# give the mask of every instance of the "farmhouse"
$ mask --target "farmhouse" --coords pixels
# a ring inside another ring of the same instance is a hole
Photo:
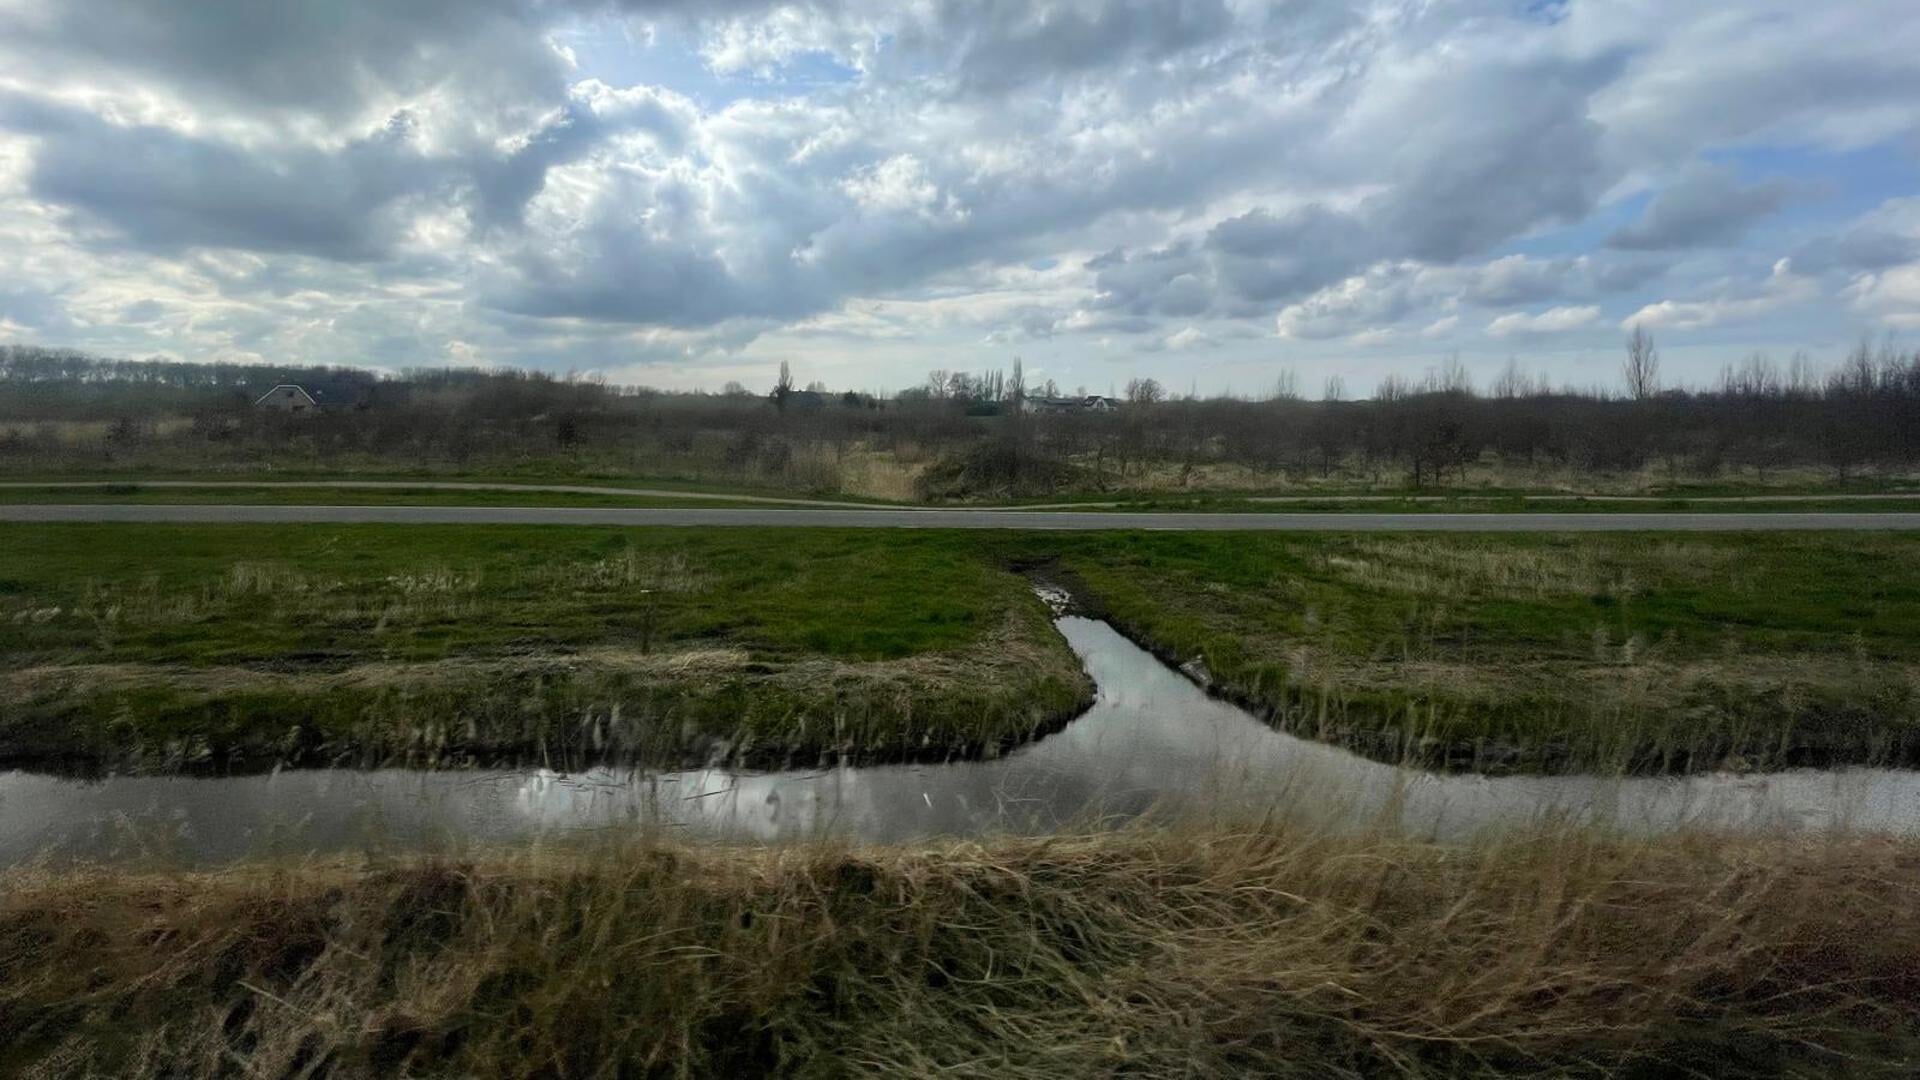
[[[256,408],[289,413],[317,411],[319,403],[315,397],[299,384],[278,384],[255,401]]]
[[[1116,411],[1118,404],[1114,399],[1097,395],[1058,398],[1052,397],[1030,397],[1023,399],[1023,410],[1033,414],[1052,415],[1091,412],[1103,413]]]
[[[256,408],[281,412],[310,414],[352,408],[366,408],[368,403],[368,387],[347,379],[311,381],[300,384],[278,384],[255,401]]]

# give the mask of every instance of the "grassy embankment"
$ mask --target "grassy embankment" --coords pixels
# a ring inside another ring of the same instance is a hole
[[[1909,485],[1883,483],[1817,486],[1722,485],[1717,487],[1679,487],[1650,494],[1579,494],[1531,489],[1370,490],[1365,488],[1285,491],[1229,490],[1070,492],[1058,496],[932,504],[874,498],[856,494],[806,494],[769,488],[636,478],[579,477],[537,478],[475,474],[388,473],[342,474],[289,472],[243,478],[212,473],[142,476],[109,481],[87,474],[10,477],[0,484],[0,503],[129,503],[156,504],[708,507],[760,501],[848,503],[878,507],[906,505],[1038,507],[1126,512],[1155,511],[1261,513],[1788,513],[1793,512],[1920,513],[1920,495]],[[603,491],[527,491],[541,483],[597,487]],[[468,491],[431,487],[434,483],[477,485]],[[502,485],[504,489],[484,490],[481,485]]]
[[[933,535],[873,537],[844,533],[520,528],[0,525],[0,680],[0,756],[14,761],[152,769],[315,763],[452,765],[507,760],[704,760],[808,764],[840,752],[873,759],[983,753],[1064,721],[1089,699],[1087,679],[1024,580]]]
[[[1529,498],[1518,494],[1463,496],[1362,496],[1299,498],[1198,495],[1182,497],[1078,496],[1065,499],[953,504],[905,504],[833,497],[771,496],[713,489],[708,492],[660,490],[660,494],[392,487],[314,486],[169,487],[127,483],[101,487],[0,487],[0,504],[291,505],[541,507],[712,508],[815,504],[859,508],[928,507],[1081,510],[1115,513],[1147,512],[1313,514],[1448,514],[1849,513],[1920,513],[1920,498],[1887,496],[1714,498],[1663,498],[1647,501],[1608,497]]]
[[[510,760],[733,758],[762,764],[811,762],[838,751],[865,758],[942,757],[1003,746],[1065,719],[1088,693],[1084,676],[1011,566],[1041,567],[1066,577],[1123,631],[1177,664],[1198,658],[1216,687],[1288,728],[1390,760],[1490,770],[1663,770],[1920,760],[1920,537],[1889,533],[1484,535],[1066,534],[788,530],[629,530],[557,527],[0,525],[1,758],[162,769],[304,762],[454,764]]]
[[[1148,498],[1116,503],[1109,510],[1234,513],[1319,514],[1612,514],[1891,513],[1920,514],[1920,497],[1893,495],[1815,495],[1786,497],[1760,494],[1721,497],[1543,496],[1519,493],[1463,495],[1323,496],[1319,497],[1198,495],[1184,498],[1172,497]]]
[[[1632,842],[1576,833],[1515,835],[1460,848],[1381,837],[1326,836],[1265,829],[1191,828],[916,850],[695,848],[659,841],[450,864],[247,866],[213,874],[19,869],[0,877],[0,1071],[127,1076],[583,1075],[1342,1076],[1909,1076],[1919,1056],[1920,846],[1896,840],[1688,837]]]
[[[1644,771],[1920,760],[1920,536],[1895,533],[1628,534],[1537,535],[1080,535],[1054,540],[1060,566],[1121,630],[1176,664],[1199,658],[1220,690],[1288,727],[1380,758],[1488,770],[1630,769]]]

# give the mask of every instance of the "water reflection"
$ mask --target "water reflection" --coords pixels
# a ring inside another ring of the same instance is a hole
[[[176,863],[212,863],[248,856],[415,850],[451,851],[589,832],[654,827],[715,839],[770,841],[828,836],[882,842],[941,836],[1044,832],[1119,823],[1153,808],[1170,813],[1283,814],[1333,825],[1383,823],[1442,838],[1552,817],[1608,822],[1633,832],[1697,825],[1725,828],[1849,828],[1920,833],[1920,772],[1863,769],[1665,778],[1439,776],[1396,768],[1273,731],[1235,707],[1215,700],[1098,621],[1066,616],[1057,623],[1097,683],[1096,705],[1060,732],[994,761],[763,773],[710,769],[657,773],[604,768],[566,776],[544,771],[446,772],[305,770],[236,778],[130,777],[90,783],[19,772],[0,773],[0,865],[33,857],[154,858]]]

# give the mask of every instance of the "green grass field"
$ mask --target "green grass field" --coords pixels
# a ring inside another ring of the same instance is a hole
[[[0,576],[0,650],[11,685],[0,740],[12,758],[73,756],[135,762],[350,759],[456,762],[514,754],[613,754],[678,759],[715,753],[772,764],[842,750],[870,756],[942,756],[1010,742],[1071,714],[1085,698],[1085,679],[1024,580],[936,535],[867,536],[851,532],[615,529],[61,525],[0,527],[6,569]]]
[[[1895,533],[1478,535],[1081,533],[408,526],[11,524],[0,528],[0,671],[7,680],[0,757],[158,768],[287,762],[462,764],[530,757],[731,758],[770,765],[843,752],[859,757],[939,757],[1000,747],[1059,723],[1086,699],[1086,680],[1016,569],[1064,578],[1127,634],[1176,663],[1198,659],[1219,689],[1290,729],[1393,760],[1485,770],[1687,769],[1920,758],[1920,538]]]
[[[1290,727],[1379,756],[1486,769],[1632,768],[1657,770],[1830,761],[1913,760],[1920,717],[1920,538],[1899,534],[1626,534],[1163,535],[1142,539],[1095,535],[1060,540],[1059,563],[1123,630],[1171,660],[1201,659],[1222,689]]]

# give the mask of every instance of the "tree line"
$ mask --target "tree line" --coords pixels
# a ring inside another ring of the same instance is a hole
[[[1074,397],[1044,382],[1031,386],[1017,360],[1010,372],[932,372],[925,383],[890,397],[797,384],[788,368],[765,393],[732,383],[719,393],[665,391],[520,370],[420,369],[382,375],[359,369],[117,360],[30,346],[0,346],[0,467],[17,472],[96,468],[420,468],[680,477],[825,491],[859,487],[861,471],[885,467],[916,474],[926,497],[1352,482],[1418,488],[1654,473],[1673,481],[1769,477],[1786,470],[1815,470],[1838,481],[1920,467],[1920,352],[1863,343],[1827,370],[1800,353],[1781,363],[1757,354],[1730,366],[1707,388],[1665,386],[1653,337],[1637,331],[1627,340],[1616,390],[1555,388],[1512,362],[1482,389],[1455,358],[1414,379],[1390,375],[1368,397],[1349,401],[1337,376],[1311,401],[1285,371],[1261,398],[1170,396],[1153,380],[1134,380],[1113,410],[1034,414],[1029,399]],[[324,387],[326,408],[312,416],[290,416],[255,407],[257,396],[282,382]]]

